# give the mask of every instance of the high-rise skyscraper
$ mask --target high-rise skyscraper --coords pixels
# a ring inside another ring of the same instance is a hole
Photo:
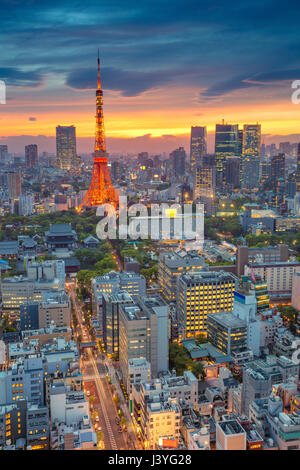
[[[146,166],[146,163],[149,158],[149,156],[148,152],[140,152],[138,155],[138,161],[139,165],[144,166]]]
[[[277,155],[278,151],[277,146],[276,148],[276,144],[271,144],[270,147],[270,156],[272,157]]]
[[[260,162],[260,183],[264,185],[265,184],[271,181],[271,163],[269,159],[265,158]]]
[[[226,159],[225,168],[225,176],[226,184],[230,186],[231,186],[232,190],[240,187],[240,160],[241,160],[239,156],[231,156],[233,157],[229,157]]]
[[[280,142],[279,145],[279,153],[283,153],[287,155],[289,155],[291,152],[291,147],[290,142]]]
[[[6,145],[0,145],[0,162],[3,163],[5,162],[6,155],[8,154],[8,146]]]
[[[296,178],[296,193],[300,193],[300,142],[298,145],[297,161]]]
[[[211,166],[206,166],[196,166],[194,170],[193,197],[194,201],[199,201],[204,204],[204,208],[205,212],[211,215],[214,213],[215,184],[215,167]]]
[[[224,120],[223,123],[216,125],[215,140],[215,150],[216,172],[216,180],[217,186],[221,187],[225,182],[225,164],[227,157],[239,155],[240,149],[240,145],[238,124],[232,125],[224,124]]]
[[[14,198],[18,198],[22,194],[21,181],[21,174],[17,172],[10,172],[7,174],[8,182],[8,190],[9,198],[14,199]]]
[[[185,171],[186,153],[183,147],[180,147],[172,152],[171,151],[170,158],[171,166],[173,169],[176,177],[184,175]]]
[[[120,162],[115,160],[116,161],[111,162],[111,172],[112,178],[113,180],[118,181],[120,179],[121,175],[121,166]]]
[[[241,184],[243,188],[252,189],[260,187],[259,186],[260,154],[261,136],[261,124],[246,124],[243,128],[243,144],[242,148],[241,171]]]
[[[279,179],[285,179],[285,155],[283,154],[279,154],[274,156],[273,156],[271,160],[271,181],[275,190],[277,190],[277,184]]]
[[[237,156],[242,157],[243,145],[243,130],[241,129],[239,130],[238,131],[238,143]]]
[[[25,163],[26,169],[33,169],[37,166],[38,162],[38,148],[36,144],[33,144],[25,146]]]
[[[76,156],[76,130],[74,126],[56,126],[56,141],[57,159],[58,167],[63,170],[69,170],[73,169],[76,164],[77,159]]]
[[[162,166],[161,165],[160,155],[155,155],[153,158],[154,167],[157,169],[158,169]]]
[[[207,152],[207,132],[206,127],[196,126],[192,126],[191,129],[190,152],[190,160],[191,170],[193,171],[196,166],[203,163],[203,160]]]

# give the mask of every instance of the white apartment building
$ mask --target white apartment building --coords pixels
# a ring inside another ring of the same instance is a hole
[[[67,425],[77,425],[84,420],[89,419],[89,406],[83,391],[69,391],[63,383],[53,384],[50,391],[50,414],[52,423],[63,423]]]
[[[151,364],[144,358],[133,358],[128,361],[128,389],[131,393],[133,384],[139,384],[143,382],[146,382],[151,379]]]
[[[27,276],[29,280],[37,281],[43,279],[50,281],[56,278],[62,281],[62,287],[64,287],[65,279],[65,264],[64,260],[47,260],[41,262],[37,261],[27,260]]]
[[[245,266],[245,275],[251,277],[251,266],[253,269],[254,275],[260,278],[267,283],[268,292],[270,296],[285,295],[291,295],[292,291],[294,273],[300,272],[300,263],[296,261],[278,262],[271,262],[259,263],[255,262]]]

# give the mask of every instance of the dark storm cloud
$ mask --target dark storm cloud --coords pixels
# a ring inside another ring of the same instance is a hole
[[[201,93],[200,97],[214,98],[228,93],[232,91],[244,88],[247,88],[254,85],[249,83],[244,80],[244,77],[233,77],[228,80],[217,83],[213,85]]]
[[[8,86],[23,86],[34,87],[42,85],[42,74],[38,72],[34,71],[23,71],[18,68],[10,67],[0,67],[0,79],[5,81]]]
[[[265,83],[277,81],[292,80],[294,80],[299,79],[300,75],[300,68],[296,68],[298,69],[288,70],[279,70],[258,74],[253,76],[251,80],[254,82],[260,82]]]
[[[251,77],[240,76],[234,77],[228,80],[217,83],[213,85],[201,93],[200,97],[207,98],[213,98],[224,95],[233,91],[245,88],[256,87],[261,87],[266,86],[270,84],[276,84],[276,81],[279,85],[282,81],[292,81],[300,78],[300,67],[299,69],[289,70],[279,70],[263,73],[256,74]]]
[[[152,72],[124,71],[112,68],[103,68],[101,73],[103,89],[117,90],[122,92],[123,96],[135,96],[146,90],[162,85],[171,80],[172,76],[169,71],[161,72]],[[93,69],[87,69],[71,72],[67,78],[66,83],[69,86],[76,89],[95,89],[95,68]]]
[[[202,0],[150,0],[139,2],[132,0],[113,0],[59,1],[16,0],[12,1],[0,1],[1,11],[1,25],[0,36],[2,79],[9,78],[14,85],[37,86],[42,83],[43,76],[51,73],[64,75],[67,85],[76,88],[94,87],[94,70],[90,77],[86,74],[95,62],[95,52],[99,45],[105,66],[103,70],[103,88],[118,90],[127,96],[133,96],[171,81],[183,85],[193,84],[204,90],[201,96],[207,99],[252,86],[265,86],[276,81],[284,80],[285,70],[296,71],[300,68],[299,50],[300,46],[299,30],[300,2],[290,1],[285,8],[279,0],[249,0],[225,2],[221,0],[210,2]]]

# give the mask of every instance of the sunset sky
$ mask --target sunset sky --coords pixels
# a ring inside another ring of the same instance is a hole
[[[119,0],[73,1],[0,0],[1,10],[0,49],[0,80],[5,80],[7,87],[7,105],[0,105],[0,143],[8,143],[11,151],[20,152],[26,143],[38,143],[40,150],[55,151],[55,125],[76,125],[79,153],[92,151],[94,127],[97,47],[100,47],[106,135],[109,151],[128,153],[144,150],[157,153],[168,152],[182,144],[188,149],[188,134],[191,125],[207,125],[209,133],[209,150],[213,151],[213,127],[223,119],[230,123],[246,123],[261,122],[265,142],[288,140],[296,143],[300,138],[300,106],[291,102],[291,82],[300,79],[300,35],[299,31],[300,3],[289,1],[287,6],[277,0],[215,1],[187,1],[145,0],[140,2]]]

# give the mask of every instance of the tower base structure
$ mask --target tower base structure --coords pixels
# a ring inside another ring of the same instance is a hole
[[[118,199],[116,191],[111,181],[110,175],[107,163],[107,154],[103,152],[97,152],[97,151],[93,154],[94,160],[93,171],[91,180],[89,188],[82,202],[79,207],[79,212],[85,207],[96,207],[106,203],[110,204],[116,208],[118,207]]]

